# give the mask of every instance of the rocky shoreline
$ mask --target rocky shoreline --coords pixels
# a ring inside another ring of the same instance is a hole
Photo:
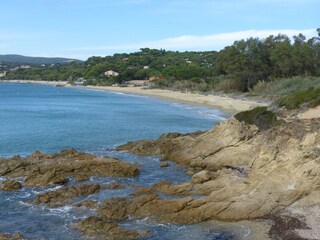
[[[269,223],[268,235],[272,239],[318,239],[317,223],[320,218],[316,210],[320,207],[320,119],[301,120],[297,119],[281,119],[264,109],[254,112],[252,123],[239,115],[221,123],[208,131],[189,134],[166,134],[155,140],[142,140],[128,143],[117,148],[118,151],[127,151],[140,155],[160,155],[163,161],[172,161],[189,168],[190,181],[176,184],[166,181],[161,181],[149,187],[135,186],[132,194],[127,197],[109,198],[100,203],[93,200],[73,201],[79,197],[96,194],[103,189],[119,189],[126,187],[119,184],[82,183],[95,176],[136,177],[140,172],[136,164],[126,163],[114,158],[97,156],[68,149],[56,154],[45,154],[37,151],[25,159],[18,156],[7,159],[0,159],[0,176],[7,180],[0,182],[0,189],[4,191],[15,191],[28,186],[60,186],[59,188],[39,194],[30,203],[36,205],[40,204],[53,208],[70,204],[75,207],[95,209],[96,215],[74,223],[71,227],[94,239],[136,239],[148,236],[148,230],[131,230],[119,225],[119,220],[147,218],[153,221],[189,224],[212,220],[227,222],[237,222],[247,220]],[[0,239],[23,239],[21,235],[17,233],[12,235],[5,234],[0,235]],[[261,115],[268,116],[269,121],[261,120]],[[70,180],[75,180],[76,184],[68,185]],[[163,166],[169,166],[166,162]]]

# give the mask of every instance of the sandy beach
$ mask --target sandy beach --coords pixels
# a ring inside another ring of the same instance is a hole
[[[178,102],[185,103],[193,105],[205,106],[213,108],[217,108],[221,110],[232,114],[250,109],[254,107],[268,105],[268,103],[258,101],[244,98],[234,98],[227,96],[222,96],[210,94],[204,95],[205,94],[187,92],[189,93],[160,89],[148,89],[141,87],[124,87],[102,86],[84,86],[79,88],[95,89],[116,92],[148,96]],[[3,82],[26,83],[37,84],[60,85],[71,87],[68,83],[64,81],[47,81],[25,80],[9,80],[7,81],[1,81]]]
[[[115,87],[93,86],[85,86],[85,88],[94,89],[133,94],[149,96],[156,97],[162,99],[168,100],[190,104],[195,105],[207,106],[208,107],[217,108],[230,113],[235,113],[253,108],[254,107],[268,105],[267,103],[261,103],[257,101],[245,99],[239,99],[233,98],[226,96],[221,96],[210,94],[206,95],[198,93],[187,93],[175,91],[160,89],[147,89],[140,87]]]

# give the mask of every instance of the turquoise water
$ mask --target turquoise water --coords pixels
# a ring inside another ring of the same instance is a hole
[[[184,133],[208,129],[227,116],[218,110],[181,104],[140,96],[74,88],[61,88],[45,85],[0,83],[0,157],[7,157],[18,155],[26,156],[36,150],[44,152],[55,152],[72,147],[78,150],[101,155],[110,155],[129,162],[141,162],[141,175],[135,178],[92,178],[89,182],[107,183],[116,182],[127,184],[150,185],[165,179],[176,183],[186,181],[190,178],[184,171],[172,163],[169,168],[161,169],[159,159],[155,157],[141,157],[126,153],[111,151],[115,146],[138,139],[150,139],[158,137],[163,133],[172,132],[179,132]],[[36,188],[26,187],[16,192],[0,192],[0,232],[11,232],[19,231],[28,238],[35,239],[79,239],[81,235],[70,228],[70,224],[77,220],[82,219],[95,213],[88,210],[74,208],[71,204],[62,208],[49,208],[43,205],[37,206],[27,203],[38,194],[51,189],[40,187]],[[235,231],[226,231],[206,225],[195,225],[189,226],[170,224],[159,224],[150,222],[146,219],[119,223],[129,228],[148,229],[152,234],[146,239],[235,239]],[[121,190],[104,190],[97,194],[86,198],[102,201],[107,198],[121,196],[128,196],[132,191],[132,187]],[[76,184],[70,180],[69,185]]]
[[[146,97],[108,92],[71,88],[62,88],[44,85],[0,83],[0,124],[1,128],[0,149],[0,156],[9,156],[17,154],[24,155],[29,154],[36,150],[48,152],[54,152],[66,148],[73,147],[79,150],[88,151],[94,151],[113,147],[131,140],[157,138],[161,133],[174,132],[188,132],[209,129],[226,115],[217,110],[200,107],[193,107],[181,104],[168,102]]]

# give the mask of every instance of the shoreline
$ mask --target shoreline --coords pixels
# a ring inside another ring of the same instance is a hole
[[[140,95],[158,98],[163,100],[167,100],[175,102],[190,104],[190,105],[203,106],[211,108],[215,108],[230,114],[234,114],[239,112],[248,110],[255,107],[262,106],[267,106],[268,103],[250,99],[245,98],[241,99],[234,98],[227,96],[222,96],[211,94],[204,94],[187,92],[188,93],[162,89],[148,89],[141,87],[124,87],[102,86],[95,86],[91,85],[85,86],[72,86],[65,81],[48,81],[26,80],[1,80],[0,82],[23,83],[40,84],[55,85],[61,85],[67,87],[71,87],[87,89],[101,90],[106,91]]]
[[[248,110],[255,107],[268,105],[268,103],[264,103],[252,100],[244,99],[238,99],[227,96],[220,96],[212,94],[208,94],[206,95],[198,93],[190,93],[192,92],[185,93],[176,91],[161,89],[146,89],[142,87],[118,87],[96,86],[84,86],[80,88],[100,90],[123,93],[140,95],[159,98],[159,99],[166,100],[193,105],[200,106],[204,106],[218,109],[231,114],[235,114],[235,113]]]

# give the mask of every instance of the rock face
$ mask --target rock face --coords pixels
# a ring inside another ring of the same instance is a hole
[[[247,124],[233,118],[221,123],[208,132],[188,135],[164,135],[157,140],[132,142],[117,148],[139,154],[161,154],[163,160],[170,160],[202,171],[193,175],[192,181],[175,185],[168,183],[161,184],[154,186],[158,191],[168,194],[177,194],[186,196],[203,195],[203,197],[194,199],[189,197],[168,200],[162,199],[153,193],[134,196],[128,199],[108,200],[100,209],[100,218],[121,219],[128,215],[141,216],[153,216],[163,221],[169,221],[189,223],[212,219],[227,221],[234,221],[251,219],[274,213],[282,210],[320,188],[320,119],[312,119],[307,122],[300,120],[293,120],[287,123],[276,125],[267,129],[260,129],[256,126]],[[320,200],[314,199],[318,204]],[[116,208],[111,206],[115,204]]]
[[[38,186],[56,184],[63,184],[67,183],[70,177],[75,177],[75,179],[84,180],[88,179],[89,176],[113,176],[130,177],[138,175],[141,172],[132,164],[122,162],[114,158],[95,156],[90,154],[78,152],[72,149],[68,149],[56,154],[43,154],[38,151],[34,152],[31,156],[25,158],[15,157],[5,160],[0,160],[0,176],[9,177],[26,177],[24,185],[29,186]]]
[[[7,181],[0,182],[0,189],[3,190],[8,191],[12,191],[16,190],[21,189],[22,186],[21,186],[20,182],[11,180],[11,181],[9,180]]]

